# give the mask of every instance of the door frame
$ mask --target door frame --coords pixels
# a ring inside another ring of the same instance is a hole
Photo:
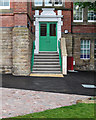
[[[56,24],[56,42],[58,45],[57,36],[57,22],[53,22],[52,20],[52,22],[46,21],[44,22],[40,21],[39,24],[39,46],[40,44],[40,24],[46,23],[44,24],[51,23]],[[56,47],[56,51],[46,51],[49,52],[57,52],[57,48]],[[39,51],[42,52],[47,52],[45,51],[40,51],[40,45],[39,47]],[[48,29],[47,28],[47,30],[48,30]],[[57,47],[58,47],[58,46],[57,45]]]
[[[44,11],[39,15],[39,10],[35,10],[35,17],[34,15],[35,19],[35,23],[34,21],[35,29],[35,49],[34,53],[37,54],[39,54],[39,22],[57,22],[57,52],[59,53],[58,45],[58,41],[61,37],[61,27],[63,24],[63,22],[61,20],[62,16],[63,18],[61,10],[57,10],[58,15],[55,15],[57,14],[53,11],[56,9],[52,8],[45,8],[41,9]]]

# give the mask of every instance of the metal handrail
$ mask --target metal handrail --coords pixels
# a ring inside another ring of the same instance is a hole
[[[59,61],[61,69],[62,72],[62,62],[61,49],[61,43],[60,42],[62,41],[58,40],[58,44],[59,54]]]
[[[33,41],[32,53],[31,64],[31,72],[34,64],[34,53],[35,45],[35,41]]]

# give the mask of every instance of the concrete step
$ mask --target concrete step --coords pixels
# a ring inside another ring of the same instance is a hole
[[[32,71],[32,73],[36,73],[43,74],[43,73],[48,74],[52,73],[53,74],[61,74],[61,70],[59,62],[59,54],[56,52],[40,52],[39,54],[35,54],[34,57],[34,63]]]
[[[60,71],[62,69],[58,68],[38,68],[40,67],[36,68],[33,67],[33,71]]]
[[[52,65],[54,64],[50,65],[42,65],[40,64],[39,66],[35,64],[33,67],[34,68],[60,68],[60,65]]]
[[[34,59],[59,59],[59,56],[51,56],[47,55],[49,56],[34,56]]]
[[[33,56],[59,56],[59,54],[55,54],[49,53],[51,54],[44,53],[46,54],[40,53],[42,54],[36,54]]]
[[[51,62],[41,62],[37,61],[36,63],[34,60],[34,65],[59,65],[59,62],[53,62],[55,61]]]
[[[51,73],[57,74],[61,74],[61,71],[32,71],[32,73],[38,73],[43,74],[45,73],[50,74],[48,73],[52,74]]]
[[[59,62],[59,59],[34,59],[34,62]]]
[[[39,52],[39,54],[58,54],[58,52]]]

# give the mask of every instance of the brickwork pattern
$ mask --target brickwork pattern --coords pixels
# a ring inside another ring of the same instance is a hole
[[[0,16],[0,24],[1,22],[0,27],[13,27],[14,25],[13,19],[14,21],[13,16]]]
[[[73,31],[73,33],[96,33],[96,25],[73,25],[72,29]]]

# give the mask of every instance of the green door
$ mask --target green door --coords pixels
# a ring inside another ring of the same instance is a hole
[[[39,27],[39,32],[40,30],[39,35],[39,51],[57,51],[57,23],[55,22],[40,22]]]

